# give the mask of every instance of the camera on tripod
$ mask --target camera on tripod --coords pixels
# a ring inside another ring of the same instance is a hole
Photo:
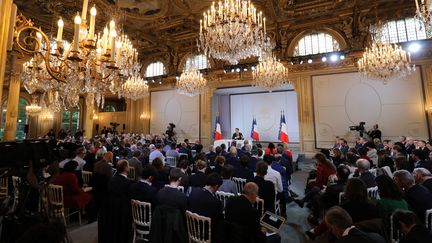
[[[364,126],[366,123],[362,121],[358,124],[360,125],[353,126],[349,126],[349,129],[352,131],[356,131],[360,133],[360,137],[363,137],[363,133],[365,132],[365,128]]]

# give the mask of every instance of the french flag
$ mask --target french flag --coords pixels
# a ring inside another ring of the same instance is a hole
[[[259,132],[258,132],[256,119],[254,116],[252,124],[251,137],[251,138],[256,141],[259,141]]]
[[[289,143],[289,139],[287,130],[287,126],[284,113],[282,112],[280,120],[280,127],[279,131],[278,140],[283,141],[281,142]]]
[[[220,120],[219,116],[216,116],[216,121],[214,135],[214,140],[220,140],[222,139],[222,135],[221,130]]]

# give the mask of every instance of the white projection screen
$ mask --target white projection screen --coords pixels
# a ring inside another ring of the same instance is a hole
[[[428,135],[423,92],[420,71],[420,68],[403,80],[391,80],[385,85],[381,81],[369,80],[357,72],[328,75],[313,76],[312,80],[313,88],[314,109],[316,144],[317,148],[326,147],[330,147],[333,145],[335,136],[345,137],[352,144],[359,135],[359,132],[349,131],[349,126],[358,125],[360,121],[366,122],[366,130],[369,130],[374,124],[378,124],[384,139],[398,140],[398,137],[402,135],[418,138],[426,139]]]
[[[231,136],[235,128],[239,128],[247,140],[250,139],[253,115],[256,116],[258,130],[260,134],[260,141],[269,142],[278,142],[278,135],[280,124],[280,119],[281,111],[285,111],[285,115],[290,143],[299,143],[299,137],[298,111],[297,100],[297,96],[296,91],[285,91],[266,93],[236,94],[230,95],[231,123]]]
[[[151,107],[150,130],[151,133],[164,133],[169,123],[174,123],[176,126],[175,130],[177,133],[177,140],[182,141],[186,138],[193,141],[199,138],[199,113],[200,105],[199,96],[191,97],[179,94],[174,90],[168,90],[166,91],[159,91],[151,92]]]

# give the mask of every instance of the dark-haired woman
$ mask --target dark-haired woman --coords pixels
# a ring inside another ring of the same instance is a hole
[[[391,214],[397,209],[408,210],[408,206],[407,202],[403,199],[403,195],[401,190],[395,183],[392,178],[386,175],[379,175],[375,180],[377,184],[379,192],[380,198],[378,201],[378,205],[384,219],[388,219]]]
[[[269,143],[267,148],[265,150],[265,154],[268,155],[273,155],[277,153],[277,150],[274,144],[273,143]]]

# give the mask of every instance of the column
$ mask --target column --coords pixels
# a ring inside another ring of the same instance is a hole
[[[150,121],[151,117],[150,102],[150,94],[142,99],[143,106],[142,109],[142,113],[143,117],[141,120],[142,126],[142,132],[145,134],[149,134],[150,132]]]
[[[212,135],[211,121],[212,113],[211,115],[212,105],[212,98],[214,90],[214,88],[212,88],[208,87],[205,93],[201,94],[200,97],[200,135],[199,137],[203,146],[208,147],[211,143],[212,145],[212,138],[211,133]]]
[[[5,124],[4,136],[4,140],[7,141],[15,140],[16,138],[17,121],[18,111],[18,106],[20,91],[20,82],[19,73],[12,71],[10,77],[9,90],[7,100],[7,108]]]
[[[12,5],[13,1],[11,0],[1,0],[0,3],[0,87],[4,87],[5,71],[6,66],[7,54],[8,36],[10,32],[10,21],[12,10]],[[3,94],[3,88],[0,88],[0,101]],[[1,118],[1,112],[0,114],[0,120]]]
[[[93,118],[94,104],[88,104],[91,102],[87,102],[88,99],[85,99],[84,121],[84,124],[83,128],[85,131],[84,137],[91,138],[93,135],[93,129],[94,125],[93,122]],[[93,96],[88,98],[90,99],[91,98],[93,101],[94,97],[92,94],[86,94],[91,96]]]

